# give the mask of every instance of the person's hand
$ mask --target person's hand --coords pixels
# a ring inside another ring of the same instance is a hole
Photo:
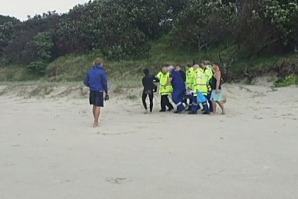
[[[107,93],[105,96],[105,99],[103,100],[108,101],[109,99],[109,95]]]
[[[216,89],[216,94],[219,94],[220,92],[220,90],[218,89]]]

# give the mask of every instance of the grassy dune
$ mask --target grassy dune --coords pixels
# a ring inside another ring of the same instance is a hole
[[[218,62],[218,52],[223,46],[221,45],[215,46],[208,51],[204,50],[200,51],[193,49],[179,49],[171,47],[165,39],[162,39],[153,43],[147,59],[126,61],[119,61],[105,60],[105,68],[109,76],[110,82],[121,87],[136,87],[140,85],[140,79],[142,75],[142,69],[146,67],[150,69],[152,74],[156,74],[164,66],[172,64],[180,64],[184,66],[187,64],[192,64],[194,59],[197,62],[208,59],[213,62]],[[25,68],[25,66],[16,66],[0,67],[0,81],[4,84],[15,81],[23,81],[19,84],[24,84],[24,81],[34,81],[38,80],[41,82],[58,82],[62,83],[82,81],[86,73],[92,66],[93,60],[97,57],[101,57],[100,53],[97,50],[85,55],[70,55],[59,58],[48,65],[46,75],[42,77],[29,73]],[[230,69],[230,73],[242,74],[245,68],[255,69],[257,71],[257,75],[267,75],[266,71],[270,67],[282,62],[286,62],[292,59],[298,58],[298,53],[284,56],[265,57],[265,56],[254,58],[249,63],[243,58],[239,57],[235,61]],[[233,51],[233,46],[232,48],[224,50],[221,54],[223,61],[228,62],[230,55]],[[281,81],[280,86],[291,84],[297,81],[296,76],[284,84]]]

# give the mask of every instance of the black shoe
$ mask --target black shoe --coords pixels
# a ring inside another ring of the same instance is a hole
[[[174,114],[181,114],[181,111],[175,111]]]
[[[173,110],[175,108],[170,108],[166,111],[170,111],[169,112]]]
[[[167,112],[165,110],[161,110],[158,112]]]
[[[188,113],[188,114],[193,115],[198,113],[191,111],[189,112]]]
[[[201,114],[206,114],[207,115],[211,113],[207,112],[204,112]]]

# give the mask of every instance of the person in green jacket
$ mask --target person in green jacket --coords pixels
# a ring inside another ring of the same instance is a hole
[[[188,104],[188,109],[187,107],[186,111],[191,111],[191,109],[193,101],[193,94],[192,92],[194,79],[193,75],[194,76],[193,68],[189,63],[186,67],[186,91],[185,100],[185,104]],[[188,101],[189,99],[189,103]]]
[[[173,89],[171,85],[167,85],[170,75],[169,71],[168,71],[167,67],[163,67],[161,72],[158,73],[156,77],[160,80],[160,87],[159,92],[161,96],[161,108],[160,112],[165,112],[167,107],[168,109],[168,111],[172,111],[174,108],[172,104],[170,102],[169,98],[168,98],[171,93],[172,93]]]
[[[212,101],[210,99],[212,90],[211,87],[211,80],[213,76],[213,71],[210,61],[204,61],[202,67],[207,78],[207,83],[208,93],[206,97],[207,97],[210,107],[210,112],[214,112],[213,111]]]

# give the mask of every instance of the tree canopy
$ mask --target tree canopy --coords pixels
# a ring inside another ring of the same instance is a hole
[[[298,49],[298,4],[296,0],[194,0],[95,0],[72,8],[68,13],[60,15],[54,12],[50,12],[30,17],[23,22],[11,17],[0,16],[0,61],[5,64],[26,64],[31,71],[37,73],[43,73],[47,64],[60,56],[71,54],[83,54],[95,49],[99,50],[107,58],[115,60],[141,59],[146,57],[150,48],[150,42],[166,35],[170,37],[171,45],[178,48],[183,47],[198,51],[209,48],[219,43],[226,43],[225,48],[234,47],[229,60],[222,60],[219,51],[219,61],[224,62],[231,66],[236,56],[244,56],[248,60],[263,53],[272,55],[294,51]]]

